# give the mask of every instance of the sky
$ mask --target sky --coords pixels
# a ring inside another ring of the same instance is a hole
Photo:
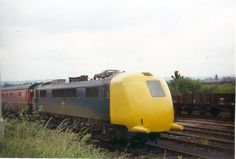
[[[91,77],[95,74],[107,69],[116,69],[128,72],[132,72],[147,71],[159,76],[166,77],[170,77],[177,69],[182,75],[191,77],[202,76],[209,76],[213,77],[217,74],[221,76],[235,75],[235,32],[234,27],[235,11],[235,5],[234,0],[157,0],[150,1],[146,0],[62,0],[42,0],[38,1],[26,0],[0,0],[0,54],[1,80],[36,80],[65,78],[87,74]]]

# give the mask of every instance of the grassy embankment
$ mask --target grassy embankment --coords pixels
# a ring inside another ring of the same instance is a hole
[[[235,93],[235,83],[228,83],[224,84],[202,84],[202,89],[205,91],[203,92],[214,93]]]
[[[78,135],[70,131],[66,132],[59,129],[52,130],[44,127],[43,125],[37,122],[30,122],[26,120],[10,119],[5,121],[5,132],[4,139],[0,143],[0,157],[31,157],[29,158],[38,157],[47,157],[45,158],[54,157],[62,157],[66,158],[70,157],[77,158],[106,158],[106,152],[87,144],[86,141],[89,137],[88,135],[83,137],[82,139],[78,141]]]

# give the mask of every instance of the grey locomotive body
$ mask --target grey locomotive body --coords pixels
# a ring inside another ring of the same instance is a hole
[[[44,84],[39,85],[35,90],[34,106],[34,110],[39,110],[46,113],[75,117],[91,119],[106,121],[110,121],[109,112],[109,88],[110,78],[105,80],[98,80],[84,81],[68,83]]]

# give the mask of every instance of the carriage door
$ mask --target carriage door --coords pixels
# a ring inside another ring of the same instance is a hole
[[[65,114],[66,106],[65,90],[66,89],[53,89],[52,92],[52,97],[47,103],[50,105],[47,108],[48,112],[54,113],[57,114],[63,114],[63,115]]]
[[[108,121],[109,119],[109,86],[110,85],[107,84],[103,85],[101,91],[102,89],[102,94],[101,92],[102,98],[102,119]]]

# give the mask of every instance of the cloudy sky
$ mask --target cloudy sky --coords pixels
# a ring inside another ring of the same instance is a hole
[[[127,72],[149,71],[157,75],[167,77],[171,75],[175,70],[179,70],[182,75],[189,76],[198,76],[231,75],[235,75],[235,52],[234,15],[235,5],[234,0],[157,0],[150,1],[146,0],[141,1],[137,0],[60,0],[41,0],[37,1],[27,0],[0,0],[0,56],[2,80],[27,80],[65,78],[69,76],[77,76],[83,74],[88,74],[91,76],[106,69],[116,69],[123,70]]]

